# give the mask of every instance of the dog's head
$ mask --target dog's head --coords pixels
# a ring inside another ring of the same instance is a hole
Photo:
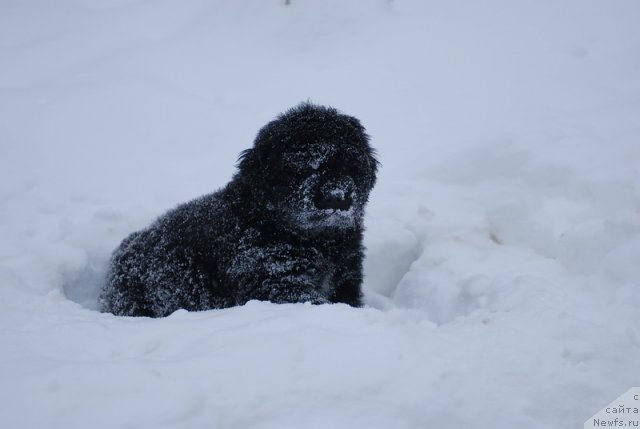
[[[256,187],[252,192],[258,202],[289,226],[307,231],[319,231],[329,228],[350,229],[361,224],[368,195],[375,183],[378,164],[363,127],[357,119],[340,113],[335,109],[304,103],[284,113],[261,129],[252,148],[245,151],[240,155],[238,176],[246,185]]]

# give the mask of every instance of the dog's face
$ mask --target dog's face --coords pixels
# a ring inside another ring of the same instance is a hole
[[[249,182],[260,188],[264,206],[290,227],[312,232],[320,232],[328,228],[347,229],[356,228],[361,224],[368,195],[376,180],[377,162],[373,151],[369,145],[364,129],[356,119],[339,113],[333,109],[304,104],[291,110],[266,126],[259,133],[253,148],[243,153],[240,162],[240,176],[250,178]]]
[[[330,228],[354,228],[361,222],[369,192],[373,186],[372,161],[369,153],[356,146],[347,145],[343,146],[330,142],[316,142],[297,150],[284,152],[282,169],[287,172],[276,199],[276,207],[287,220],[302,229],[311,230]]]

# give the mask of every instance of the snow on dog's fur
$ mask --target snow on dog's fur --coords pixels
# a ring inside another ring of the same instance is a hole
[[[278,303],[311,302],[315,304],[340,302],[355,306],[361,306],[363,213],[370,191],[375,183],[378,164],[364,129],[358,120],[330,108],[304,103],[286,112],[260,130],[252,147],[241,154],[238,171],[225,188],[177,207],[162,216],[146,229],[132,234],[114,251],[100,300],[102,310],[120,315],[162,317],[178,309],[202,310],[240,305],[252,299],[267,300]]]

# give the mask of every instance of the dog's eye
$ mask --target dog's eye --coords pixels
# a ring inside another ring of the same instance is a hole
[[[336,162],[343,166],[344,170],[353,175],[362,176],[367,174],[370,169],[369,158],[361,152],[356,150],[346,150],[338,156],[334,158]]]
[[[285,163],[289,169],[297,171],[302,171],[308,168],[309,160],[307,156],[303,154],[299,153],[293,153],[285,155]]]
[[[297,172],[302,173],[307,172],[311,170],[318,170],[322,164],[326,160],[320,156],[316,156],[311,153],[296,153],[294,154],[290,154],[285,157],[285,161],[289,169]]]

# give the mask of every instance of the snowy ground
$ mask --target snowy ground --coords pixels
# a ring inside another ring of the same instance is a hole
[[[640,6],[637,0],[490,1],[373,0],[292,0],[290,7],[279,0],[91,0],[2,0],[0,9],[0,428],[532,428],[574,428],[640,380]],[[383,166],[367,215],[366,308],[250,303],[243,307],[198,313],[178,312],[163,320],[121,318],[95,312],[95,298],[106,259],[121,239],[176,204],[221,187],[232,175],[237,154],[250,145],[257,129],[281,111],[305,99],[331,105],[360,118],[369,131]]]

